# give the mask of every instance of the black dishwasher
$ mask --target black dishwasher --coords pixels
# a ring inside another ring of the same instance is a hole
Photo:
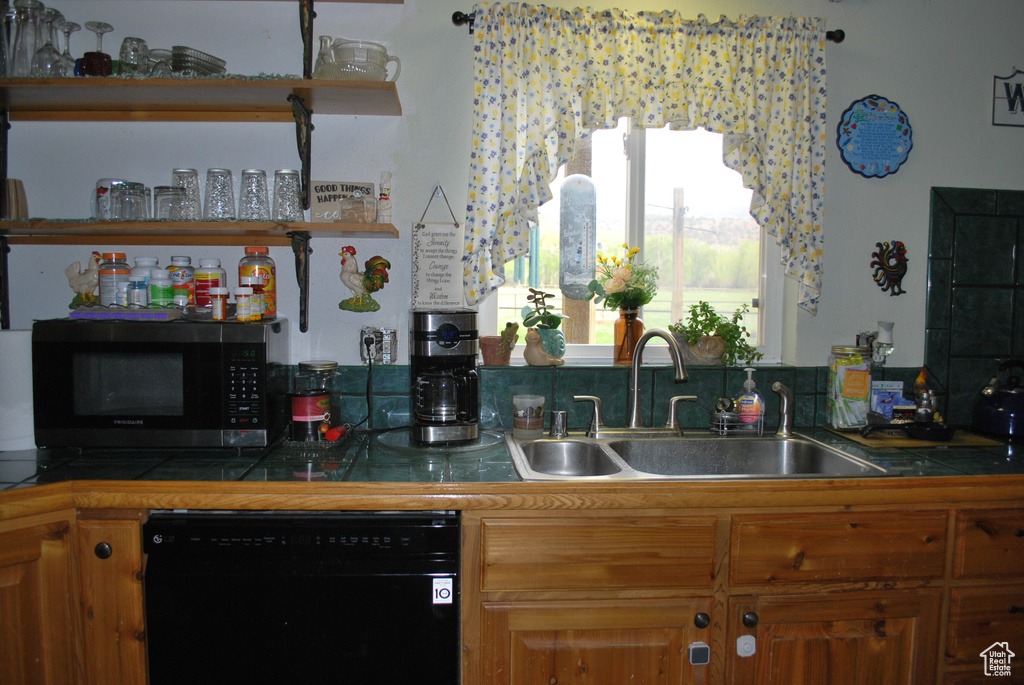
[[[459,518],[457,512],[161,512],[153,514],[144,526],[146,618],[150,685],[299,683],[456,685],[459,681]]]

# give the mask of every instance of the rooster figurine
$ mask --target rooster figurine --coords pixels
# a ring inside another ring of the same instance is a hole
[[[352,297],[339,303],[339,309],[357,312],[379,311],[380,305],[372,298],[371,293],[379,291],[389,280],[387,271],[391,266],[390,262],[381,256],[374,256],[365,262],[365,272],[359,273],[355,256],[357,251],[351,246],[345,246],[339,254],[342,258],[340,278],[343,284],[354,293]]]
[[[76,261],[68,266],[64,271],[71,288],[76,294],[69,306],[69,310],[81,305],[91,305],[96,303],[97,298],[95,291],[99,282],[99,261],[101,256],[99,252],[93,251],[89,259],[88,268],[82,272],[80,262]]]
[[[907,271],[907,264],[906,249],[902,241],[892,241],[894,242],[876,243],[879,251],[872,253],[873,259],[869,265],[874,268],[873,279],[884,291],[889,290],[890,296],[903,295],[902,280]]]

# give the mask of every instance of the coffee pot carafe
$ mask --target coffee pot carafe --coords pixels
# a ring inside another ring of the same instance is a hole
[[[476,369],[476,359],[479,346],[476,313],[468,309],[448,312],[413,311],[410,329],[413,436],[416,441],[427,444],[457,443],[476,439],[479,435],[479,379]]]

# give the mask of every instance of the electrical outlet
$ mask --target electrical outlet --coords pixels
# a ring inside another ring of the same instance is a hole
[[[367,352],[369,346],[369,355],[374,365],[383,365],[394,364],[397,351],[397,339],[396,330],[392,328],[361,327],[358,343],[361,363],[369,364]],[[367,346],[367,339],[372,339],[372,343]]]

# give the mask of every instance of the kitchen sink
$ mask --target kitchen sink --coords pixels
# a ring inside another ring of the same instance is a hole
[[[748,436],[658,438],[598,439],[575,436],[562,439],[517,440],[508,434],[507,441],[517,473],[525,480],[664,480],[788,478],[834,478],[891,476],[897,473],[845,453],[821,442],[799,435],[786,438],[771,436]]]

